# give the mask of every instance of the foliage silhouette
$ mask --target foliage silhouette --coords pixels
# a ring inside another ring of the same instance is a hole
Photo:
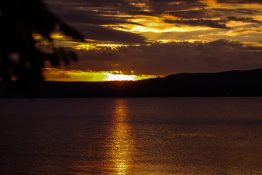
[[[12,84],[11,82],[14,78],[24,88],[29,88],[43,80],[43,74],[42,70],[46,62],[50,62],[54,66],[59,66],[61,62],[69,63],[77,59],[77,56],[72,52],[61,47],[55,46],[53,39],[51,37],[51,33],[57,29],[64,33],[67,36],[80,41],[84,41],[84,36],[61,20],[49,10],[42,0],[1,0],[0,3],[0,79],[7,84]],[[41,36],[41,40],[37,40],[35,35]]]

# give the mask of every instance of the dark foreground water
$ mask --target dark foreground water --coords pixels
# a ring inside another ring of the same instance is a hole
[[[24,100],[0,100],[0,175],[86,175],[93,174],[124,175],[128,174],[133,175],[224,175],[262,175],[262,98],[139,98],[135,99],[41,99],[32,101]]]

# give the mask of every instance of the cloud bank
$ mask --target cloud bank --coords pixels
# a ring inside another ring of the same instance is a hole
[[[147,74],[164,75],[187,72],[217,72],[231,70],[237,70],[250,69],[262,67],[262,47],[244,46],[241,43],[224,40],[218,40],[206,43],[202,42],[196,42],[192,43],[186,42],[160,43],[156,43],[148,45],[133,46],[127,47],[122,47],[117,50],[107,49],[96,51],[81,52],[81,64],[73,66],[73,69],[78,69],[83,70],[87,69],[92,70],[107,71],[120,70],[126,73],[134,72],[137,74]]]

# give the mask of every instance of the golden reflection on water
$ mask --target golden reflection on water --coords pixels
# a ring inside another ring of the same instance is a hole
[[[127,122],[128,113],[127,106],[125,100],[120,99],[116,101],[115,110],[114,109],[115,115],[115,120],[113,125],[112,134],[112,142],[111,146],[110,155],[112,156],[113,162],[114,171],[115,171],[117,175],[126,175],[129,167],[131,154],[133,150],[132,149],[132,139],[130,135],[130,128]]]

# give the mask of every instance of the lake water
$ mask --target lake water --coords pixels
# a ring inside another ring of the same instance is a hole
[[[262,98],[139,98],[121,99],[62,99],[12,100],[4,99],[0,100],[0,175],[82,175],[97,174],[120,175],[262,175]]]

